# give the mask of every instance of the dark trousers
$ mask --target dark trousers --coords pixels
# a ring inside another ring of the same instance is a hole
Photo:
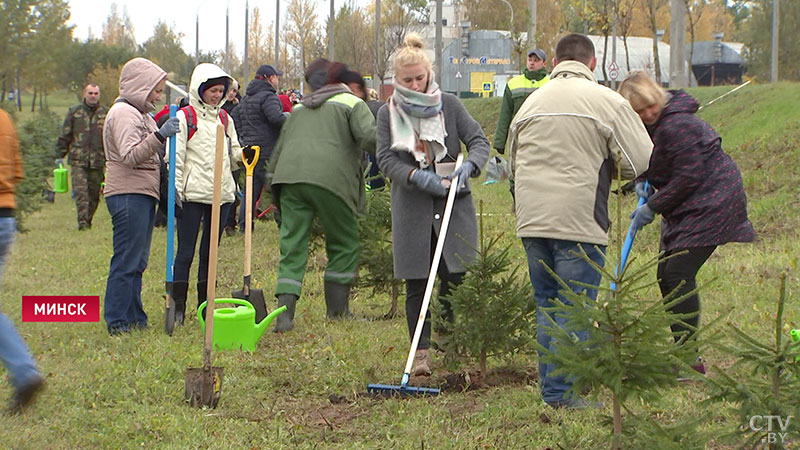
[[[702,247],[670,250],[665,253],[664,257],[685,251],[688,252],[681,255],[674,256],[659,263],[657,269],[657,276],[662,296],[668,301],[684,295],[696,289],[696,276],[700,268],[707,260],[716,248],[716,246]],[[699,323],[700,302],[698,293],[694,293],[670,308],[671,312],[681,314],[691,314],[685,318],[671,326],[674,335],[674,339],[677,343],[684,334],[688,334],[687,338],[692,336]]]
[[[207,204],[191,202],[183,202],[181,215],[177,220],[177,230],[178,244],[175,258],[174,271],[174,280],[187,282],[189,278],[189,272],[193,259],[199,230],[202,223],[202,234],[199,252],[200,258],[198,268],[198,282],[204,282],[208,280],[208,268],[210,244],[211,212],[211,205]],[[225,218],[231,205],[230,203],[221,204],[220,213],[219,239],[221,237]]]
[[[240,194],[241,196],[239,185],[239,176],[243,171],[239,169],[231,171],[236,187],[234,202],[230,208],[228,213],[223,221],[226,228],[230,228],[235,229],[237,225],[236,215],[238,207],[240,204]]]
[[[253,194],[251,199],[246,199],[246,193],[243,193],[239,214],[239,230],[244,232],[245,210],[245,206],[249,204],[253,212],[252,216],[255,221],[257,212],[255,208],[256,203],[266,183],[266,162],[262,160],[259,160],[254,168],[253,175]],[[267,195],[261,204],[262,208],[266,209],[266,206],[271,203],[271,199],[269,195]]]
[[[406,315],[410,340],[412,340],[416,329],[428,280],[424,279],[406,279]],[[437,270],[440,283],[439,287],[438,300],[444,308],[445,319],[452,321],[453,315],[448,298],[451,290],[461,284],[463,280],[464,273],[449,273],[443,257]],[[431,332],[430,315],[428,311],[418,345],[419,350],[430,348]],[[434,233],[431,243],[431,261],[432,261],[436,243],[436,237]]]

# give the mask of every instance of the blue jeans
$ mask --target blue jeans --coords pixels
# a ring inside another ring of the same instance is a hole
[[[111,260],[104,302],[104,316],[110,333],[112,330],[127,331],[132,326],[142,328],[147,327],[147,316],[144,310],[141,297],[142,275],[148,263],[157,199],[143,194],[120,194],[105,198],[112,220],[114,253]]]
[[[253,175],[253,192],[252,199],[247,199],[246,192],[243,192],[242,199],[240,203],[239,220],[239,231],[243,233],[244,231],[245,213],[245,208],[248,204],[253,208],[252,217],[255,222],[257,212],[255,208],[255,205],[266,183],[266,162],[262,159],[260,159],[254,168]],[[266,209],[272,202],[270,195],[266,195],[262,200],[261,205],[262,209]]]
[[[0,358],[9,373],[11,381],[15,389],[19,389],[40,376],[36,365],[23,340],[16,330],[12,322],[4,315],[0,313]],[[12,217],[0,217],[0,279],[2,277],[16,233],[16,220]]]
[[[559,292],[560,287],[556,279],[546,270],[544,265],[550,268],[577,293],[585,291],[587,296],[593,299],[597,297],[597,289],[587,289],[574,283],[576,281],[592,285],[599,285],[602,275],[580,256],[580,245],[592,261],[602,266],[604,261],[605,246],[555,239],[537,238],[521,238],[526,251],[530,276],[537,308],[537,343],[552,352],[556,352],[557,342],[545,331],[553,325],[544,314],[548,315],[562,328],[568,318],[541,310],[555,305],[550,300],[557,297],[564,304],[572,304]],[[540,350],[539,355],[540,361],[538,366],[541,379],[540,383],[543,400],[549,404],[572,401],[567,394],[573,383],[564,377],[551,375],[556,365],[540,362],[543,354]],[[578,338],[583,340],[587,338],[588,331],[576,332]]]

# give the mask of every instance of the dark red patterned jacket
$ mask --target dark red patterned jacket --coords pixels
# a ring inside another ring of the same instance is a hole
[[[738,167],[729,155],[724,152],[721,146],[721,138],[713,128],[695,115],[699,103],[684,91],[670,91],[671,97],[655,124],[647,127],[654,144],[648,171],[643,175],[657,190],[647,201],[652,210],[662,215],[661,251],[717,245],[729,242],[752,242],[755,238],[755,232],[747,216],[747,201]]]

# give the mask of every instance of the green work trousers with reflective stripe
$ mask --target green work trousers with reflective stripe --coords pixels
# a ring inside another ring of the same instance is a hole
[[[282,222],[280,228],[280,258],[277,284],[275,294],[292,294],[300,296],[303,277],[307,266],[309,238],[314,218],[318,217],[322,226],[326,244],[326,250],[328,261],[324,276],[325,280],[341,284],[351,284],[355,280],[360,248],[356,216],[341,198],[327,189],[309,184],[281,184],[279,200]]]

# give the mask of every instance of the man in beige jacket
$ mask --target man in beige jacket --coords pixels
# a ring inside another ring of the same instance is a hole
[[[544,267],[549,267],[576,292],[584,292],[595,300],[598,291],[580,286],[574,282],[597,286],[602,276],[578,255],[581,247],[593,261],[602,267],[610,223],[607,204],[611,181],[619,171],[623,179],[633,179],[647,170],[652,144],[642,122],[626,100],[615,92],[598,84],[592,74],[596,64],[593,43],[583,35],[570,34],[559,41],[549,82],[528,97],[512,121],[510,136],[511,169],[515,180],[517,232],[526,250],[530,276],[537,305],[537,341],[552,353],[556,349],[547,330],[551,325],[542,309],[553,306],[551,299],[558,297],[561,302],[569,303],[559,291],[559,285]],[[554,407],[579,408],[588,406],[584,399],[568,394],[572,383],[564,377],[551,375],[556,365],[539,362],[543,401]],[[557,324],[563,328],[567,318],[550,314]],[[578,335],[585,340],[585,331]]]

